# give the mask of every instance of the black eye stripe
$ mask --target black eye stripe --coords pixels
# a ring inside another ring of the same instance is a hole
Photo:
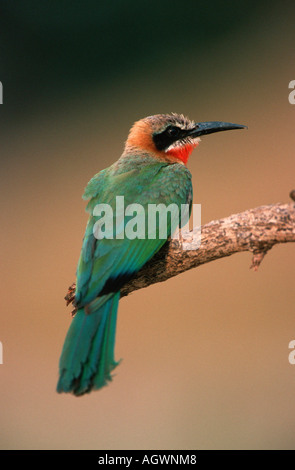
[[[176,126],[170,125],[163,131],[159,133],[154,133],[153,138],[154,142],[157,149],[162,151],[169,147],[171,144],[177,140],[181,139],[183,135],[183,130],[180,128]]]

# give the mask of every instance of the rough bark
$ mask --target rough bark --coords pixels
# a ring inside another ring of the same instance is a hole
[[[162,282],[181,273],[201,265],[239,252],[248,251],[252,253],[252,263],[250,267],[257,270],[266,253],[275,245],[280,243],[295,242],[295,202],[285,204],[280,203],[262,206],[218,220],[209,223],[201,227],[201,242],[199,246],[196,240],[196,231],[192,231],[182,234],[182,240],[175,239],[168,241],[162,249],[140,270],[136,276],[121,289],[121,297],[125,296],[136,290],[143,288],[155,283]],[[70,288],[65,298],[68,304],[74,300],[75,283]],[[290,197],[295,201],[295,191],[291,191]]]

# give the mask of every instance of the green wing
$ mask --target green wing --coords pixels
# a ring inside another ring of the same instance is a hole
[[[181,204],[191,204],[192,196],[191,174],[187,168],[180,164],[168,164],[151,159],[135,165],[131,160],[125,164],[119,160],[116,164],[95,176],[89,183],[85,191],[84,198],[91,198],[86,209],[91,213],[87,225],[77,271],[76,296],[76,302],[79,308],[87,305],[99,296],[104,296],[106,300],[109,294],[118,291],[166,242],[167,237],[161,238],[158,223],[152,235],[148,233],[148,204],[154,204],[175,205],[180,212]],[[124,215],[123,220],[116,204],[116,196],[124,196],[124,205],[125,211],[129,204],[140,204],[145,216],[144,228],[140,234],[135,223],[134,214]],[[97,239],[97,227],[104,230],[107,225],[112,228],[113,238]],[[111,209],[109,216],[105,213],[104,219],[96,214],[96,208],[98,204],[108,204]],[[131,232],[143,238],[127,238],[124,234],[131,226]],[[167,225],[167,235],[171,234],[173,222],[168,216]],[[104,227],[100,224],[104,220]],[[117,223],[119,218],[122,223]]]

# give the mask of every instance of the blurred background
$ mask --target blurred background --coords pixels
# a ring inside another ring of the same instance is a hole
[[[41,2],[26,0],[0,3],[0,80],[3,85],[3,103],[0,108],[1,170],[1,301],[0,340],[3,346],[3,363],[0,367],[0,447],[7,449],[295,449],[295,366],[288,362],[289,342],[295,338],[294,248],[292,244],[276,246],[269,252],[257,273],[250,270],[251,256],[247,252],[205,265],[166,282],[135,292],[120,302],[116,348],[116,359],[123,358],[112,383],[100,391],[79,398],[55,393],[59,356],[71,318],[64,299],[68,286],[73,282],[87,217],[81,196],[88,179],[120,157],[130,126],[134,121],[151,114],[178,112],[198,121],[221,120],[248,125],[248,131],[216,134],[205,137],[189,161],[194,187],[194,202],[202,204],[202,223],[264,204],[289,201],[289,191],[295,188],[295,106],[289,103],[289,82],[295,79],[294,58],[294,2],[246,1],[160,1],[110,0],[106,2]]]

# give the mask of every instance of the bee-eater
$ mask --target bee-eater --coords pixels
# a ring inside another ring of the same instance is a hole
[[[118,304],[120,297],[120,290],[158,251],[171,235],[172,226],[168,224],[167,235],[164,239],[158,234],[153,237],[125,237],[123,232],[127,219],[121,214],[110,237],[98,237],[95,231],[100,220],[94,209],[100,204],[111,206],[113,220],[120,215],[116,213],[116,196],[124,196],[125,206],[133,203],[140,204],[144,211],[149,204],[174,204],[179,208],[183,203],[191,206],[192,200],[191,174],[186,165],[190,154],[197,145],[200,136],[221,131],[244,128],[245,126],[223,122],[205,122],[197,123],[177,114],[159,114],[137,121],[130,130],[123,154],[114,164],[95,175],[86,186],[83,198],[89,201],[86,209],[90,214],[84,237],[76,274],[75,306],[77,311],[72,320],[64,343],[59,366],[60,375],[57,387],[57,392],[70,392],[78,396],[102,387],[112,379],[111,372],[118,364],[114,358],[115,335]]]

